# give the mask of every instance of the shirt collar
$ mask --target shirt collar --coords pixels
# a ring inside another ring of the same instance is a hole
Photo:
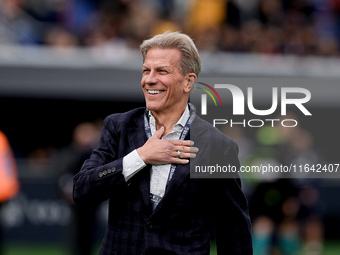
[[[185,109],[185,110],[180,118],[174,126],[174,127],[179,126],[182,128],[186,125],[186,123],[190,116],[190,111],[188,105],[187,105]],[[152,111],[148,110],[148,114],[150,126],[153,125],[155,126],[155,121],[154,117],[151,112]]]
[[[177,126],[178,124],[181,125],[183,127],[185,126],[188,119],[189,119],[190,113],[188,105],[187,105],[184,112],[181,117],[176,124]]]

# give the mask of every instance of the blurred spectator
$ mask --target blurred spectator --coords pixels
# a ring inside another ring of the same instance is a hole
[[[65,29],[62,27],[56,27],[52,28],[48,31],[45,39],[45,43],[50,46],[57,48],[64,48],[75,47],[79,45],[78,40],[78,38],[73,34],[69,32]]]
[[[70,0],[66,1],[63,1],[62,19],[62,23],[66,29],[72,32],[76,36],[82,37],[86,33],[93,22],[98,12],[99,5],[101,1],[89,0]]]
[[[149,1],[131,1],[128,7],[127,16],[125,22],[126,29],[125,31],[129,46],[134,48],[138,48],[141,43],[144,39],[149,37],[154,24],[158,21],[157,16],[156,6],[152,5]]]
[[[330,0],[331,4],[331,7],[334,11],[335,19],[336,33],[337,41],[340,41],[340,0]]]
[[[157,21],[152,24],[151,30],[151,34],[153,35],[163,33],[166,31],[178,31],[182,30],[182,25],[183,27],[181,16],[185,15],[187,6],[186,5],[187,3],[182,4],[180,7],[176,5],[174,0],[163,0],[159,1],[152,1],[154,2],[159,4],[159,5],[156,17]],[[178,8],[182,8],[180,12]],[[179,13],[183,11],[182,15]]]
[[[0,44],[17,44],[15,43],[24,44],[34,44],[38,43],[40,38],[39,31],[40,29],[36,20],[29,15],[22,9],[23,5],[23,0],[0,0]]]
[[[82,43],[86,46],[105,46],[109,42],[121,42],[125,43],[124,40],[126,27],[125,23],[126,23],[128,7],[129,6],[128,1],[107,1],[99,7],[100,8],[95,16],[92,20],[92,24],[89,24],[88,29],[84,35],[83,34]]]
[[[0,131],[0,217],[1,215],[1,208],[4,203],[16,195],[19,191],[19,183],[17,175],[17,170],[15,160],[7,138],[4,133]],[[1,218],[0,219],[0,254],[2,254],[2,242],[1,244],[2,239]]]
[[[74,204],[72,195],[73,185],[72,177],[79,171],[85,159],[89,157],[93,149],[98,143],[101,127],[99,127],[95,124],[90,122],[84,122],[77,125],[74,129],[71,143],[68,147],[61,149],[55,159],[55,165],[58,169],[60,174],[59,185],[63,198],[68,202],[72,210],[72,222],[70,226],[70,230],[67,235],[68,244],[72,255],[88,255],[92,254],[94,246],[95,220],[97,209],[96,207],[88,207],[87,210],[79,210]]]
[[[279,0],[260,0],[259,3],[259,19],[261,23],[267,26],[280,26],[282,27],[284,19],[284,15],[283,11],[282,2]]]
[[[188,17],[186,21],[186,30],[191,32],[189,33],[194,37],[203,32],[207,30],[219,28],[222,24],[225,19],[226,1],[224,0],[193,0],[188,13]]]
[[[27,158],[27,171],[30,176],[51,176],[55,174],[55,172],[51,165],[51,161],[55,152],[55,148],[51,146],[42,146],[34,149],[28,153]]]

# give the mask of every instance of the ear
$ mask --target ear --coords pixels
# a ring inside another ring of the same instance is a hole
[[[185,87],[185,92],[190,92],[191,90],[194,86],[197,80],[197,77],[195,73],[189,73],[188,76],[188,81],[186,86]]]

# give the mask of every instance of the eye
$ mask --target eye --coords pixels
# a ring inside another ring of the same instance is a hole
[[[158,73],[163,74],[168,74],[168,71],[164,69],[162,69],[158,71],[160,72]]]
[[[148,69],[144,69],[142,70],[143,74],[146,74],[150,72],[150,70]]]

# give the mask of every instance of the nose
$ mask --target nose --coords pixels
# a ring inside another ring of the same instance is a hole
[[[152,85],[157,83],[157,76],[155,71],[153,70],[151,71],[147,74],[146,73],[145,83],[149,85]]]

